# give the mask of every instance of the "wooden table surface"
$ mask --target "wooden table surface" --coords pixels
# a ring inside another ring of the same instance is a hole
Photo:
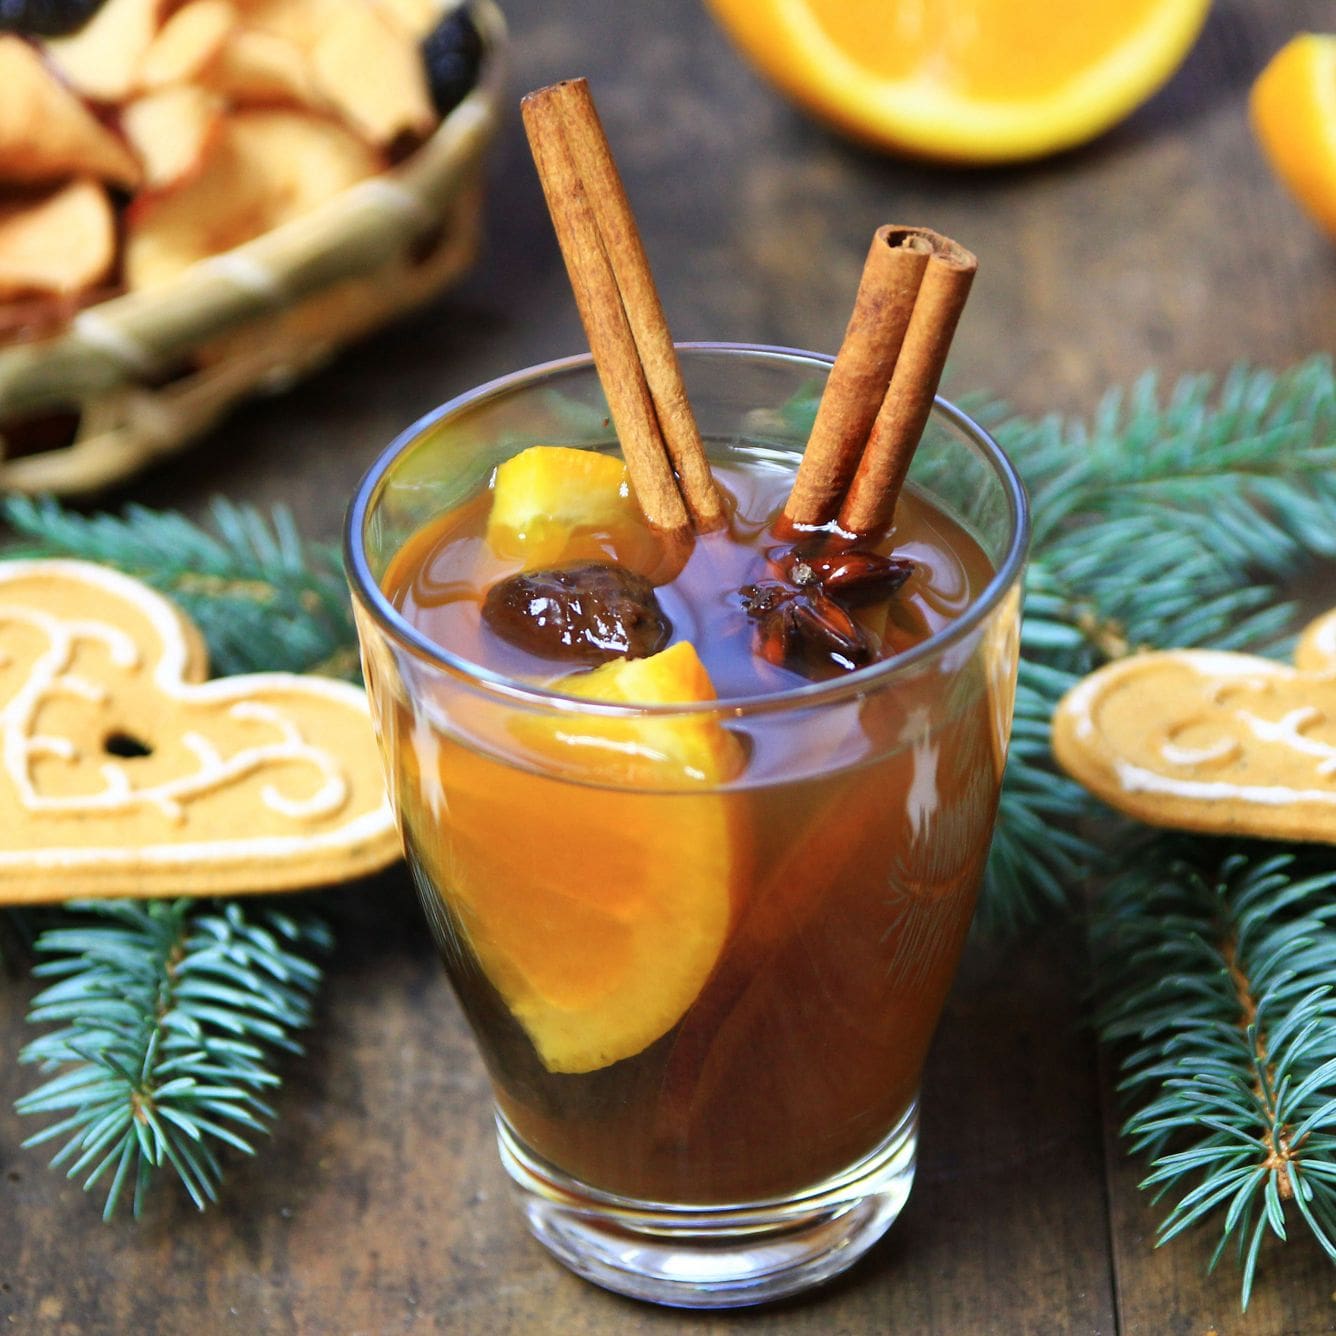
[[[28,979],[0,979],[0,1323],[4,1330],[51,1332],[796,1332],[1266,1334],[1336,1329],[1336,1277],[1314,1243],[1268,1246],[1250,1313],[1240,1317],[1234,1264],[1204,1274],[1214,1239],[1201,1232],[1154,1251],[1156,1211],[1136,1188],[1139,1169],[1120,1152],[1109,1069],[1086,1025],[1087,962],[1078,926],[1057,923],[1016,944],[971,946],[927,1071],[919,1180],[906,1211],[885,1242],[838,1284],[780,1308],[698,1318],[623,1301],[567,1275],[524,1233],[495,1154],[484,1078],[400,870],[311,900],[329,914],[339,940],[305,1056],[288,1064],[277,1127],[253,1161],[232,1157],[221,1204],[200,1216],[174,1187],[155,1195],[141,1223],[100,1224],[98,1205],[19,1143],[36,1125],[11,1111],[36,1076],[11,1060],[27,1037]],[[1188,63],[1153,101],[1094,145],[1038,166],[966,172],[909,164],[851,146],[799,115],[750,73],[695,1],[505,0],[513,35],[513,95],[570,74],[589,74],[635,204],[675,336],[836,348],[871,230],[882,221],[927,222],[978,250],[983,266],[958,337],[946,388],[1000,393],[1025,413],[1089,413],[1105,391],[1155,367],[1167,378],[1247,361],[1280,367],[1336,344],[1336,251],[1279,191],[1245,125],[1245,90],[1266,59],[1293,31],[1334,26],[1324,0],[1219,0]],[[306,533],[334,538],[357,477],[391,435],[444,398],[502,372],[579,349],[583,342],[515,113],[510,114],[494,156],[485,249],[467,282],[411,320],[368,341],[285,397],[251,405],[195,450],[113,497],[198,510],[212,494],[293,505]]]

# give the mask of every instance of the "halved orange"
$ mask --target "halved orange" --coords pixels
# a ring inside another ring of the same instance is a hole
[[[1033,158],[1082,143],[1118,122],[1166,81],[1189,51],[1204,21],[1210,0],[1076,0],[1056,7],[1048,0],[705,0],[717,19],[762,73],[809,110],[847,132],[885,148],[936,159],[979,164]]]
[[[1250,94],[1250,112],[1253,129],[1271,166],[1298,202],[1332,237],[1336,239],[1336,35],[1300,34],[1280,49],[1257,78]]]
[[[714,969],[728,930],[740,860],[737,812],[745,798],[713,790],[741,767],[741,746],[716,719],[704,718],[586,718],[558,726],[545,716],[511,723],[531,754],[562,765],[564,777],[514,768],[442,741],[437,763],[445,818],[433,873],[490,981],[528,1035],[544,1065],[553,1072],[587,1073],[638,1053],[670,1030],[688,1010]],[[681,643],[643,661],[610,663],[561,687],[594,700],[658,703],[714,699],[709,680],[691,645]]]

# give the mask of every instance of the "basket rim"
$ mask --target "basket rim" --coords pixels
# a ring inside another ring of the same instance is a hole
[[[459,0],[440,12],[468,7],[482,38],[483,52],[475,85],[410,156],[391,168],[356,183],[312,209],[233,248],[201,259],[161,286],[138,292],[123,292],[81,310],[49,336],[0,346],[0,410],[20,413],[82,406],[84,399],[151,376],[198,345],[338,282],[379,268],[386,252],[431,233],[469,164],[478,159],[497,129],[506,74],[507,28],[495,0]],[[362,255],[352,243],[375,237]]]

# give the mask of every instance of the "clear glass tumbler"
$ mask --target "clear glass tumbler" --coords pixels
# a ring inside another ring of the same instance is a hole
[[[589,358],[573,358],[511,375],[455,399],[402,434],[368,472],[350,508],[345,547],[368,683],[392,795],[425,915],[494,1085],[500,1155],[532,1231],[565,1265],[604,1287],[662,1304],[706,1308],[763,1302],[818,1284],[853,1264],[894,1222],[914,1178],[919,1076],[968,930],[991,836],[1013,705],[1027,513],[1022,484],[994,441],[956,407],[938,401],[909,481],[985,558],[977,595],[950,626],[895,658],[832,682],[708,705],[632,706],[581,700],[494,673],[423,637],[381,589],[391,560],[423,525],[484,487],[497,463],[536,442],[615,450],[603,396]],[[831,361],[785,349],[707,344],[680,348],[687,389],[707,447],[750,468],[794,468]],[[593,774],[582,759],[588,744],[650,750],[670,734],[733,748],[745,760],[723,779],[666,782],[655,769]]]

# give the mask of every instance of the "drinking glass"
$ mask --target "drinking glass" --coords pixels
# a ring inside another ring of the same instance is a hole
[[[391,561],[424,525],[485,487],[496,464],[534,443],[615,449],[605,402],[589,357],[574,357],[507,376],[454,399],[400,435],[367,473],[350,508],[345,547],[368,686],[391,793],[425,916],[493,1084],[500,1155],[533,1234],[570,1269],[609,1289],[670,1305],[707,1308],[756,1303],[800,1291],[845,1270],[883,1234],[903,1207],[914,1177],[920,1073],[969,927],[991,837],[1013,706],[1027,512],[1021,481],[990,436],[952,404],[937,400],[908,483],[942,517],[941,532],[982,559],[976,590],[952,623],[901,654],[856,673],[770,695],[693,705],[639,706],[584,700],[497,673],[429,640],[397,611],[381,588]],[[687,391],[708,449],[749,469],[795,468],[831,361],[813,353],[741,345],[681,345]],[[661,768],[589,769],[581,743],[643,750],[675,730],[742,758],[726,774],[666,780]]]

